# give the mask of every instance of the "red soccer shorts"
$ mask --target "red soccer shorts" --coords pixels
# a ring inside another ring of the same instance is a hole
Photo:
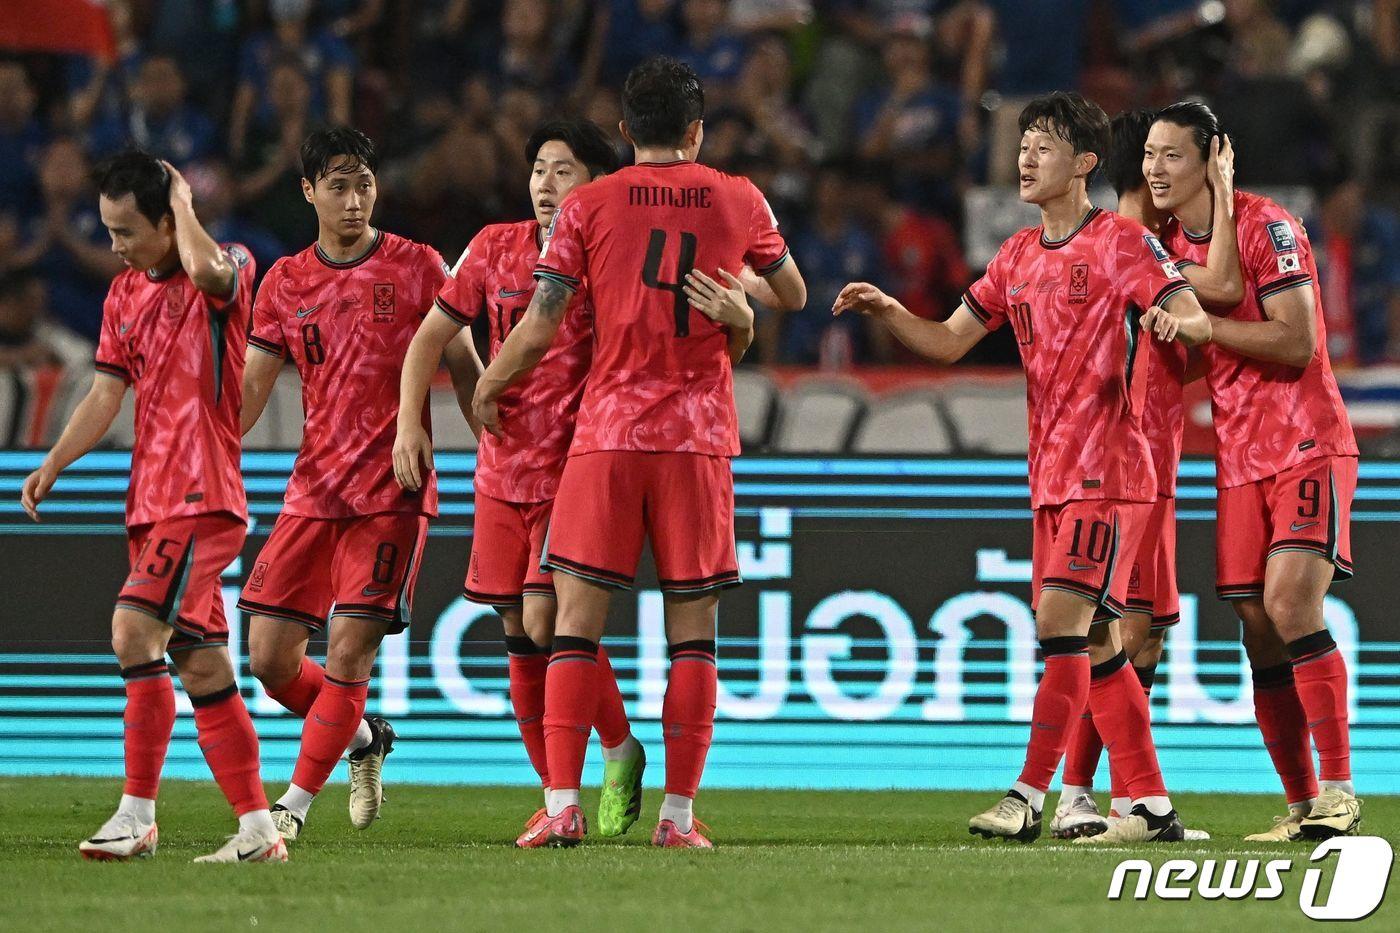
[[[1129,578],[1126,604],[1128,613],[1150,613],[1152,629],[1168,628],[1180,621],[1179,596],[1176,567],[1176,513],[1174,497],[1163,497],[1154,502]]]
[[[323,629],[330,614],[371,619],[385,623],[390,635],[408,628],[413,594],[428,526],[427,518],[417,513],[389,512],[342,519],[323,519],[281,514],[254,564],[237,606],[244,611],[300,624],[318,632]]]
[[[520,606],[524,594],[554,596],[554,587],[549,571],[541,569],[543,550],[553,502],[513,503],[493,498],[477,491],[475,495],[475,511],[471,552],[464,588],[464,597],[471,601],[499,607]]]
[[[1082,596],[1096,606],[1094,621],[1100,622],[1118,618],[1124,613],[1133,563],[1150,520],[1153,503],[1110,500],[1074,500],[1063,504],[1035,509],[1033,520],[1033,608],[1038,608],[1040,593],[1046,589],[1064,590]]]
[[[1319,554],[1334,564],[1334,580],[1348,579],[1354,574],[1350,553],[1350,512],[1357,482],[1358,457],[1324,455],[1253,483],[1219,489],[1217,493],[1217,595],[1224,600],[1263,595],[1266,561],[1280,551],[1303,551]]]
[[[170,652],[198,647],[227,645],[228,631],[219,576],[239,554],[246,536],[245,520],[229,513],[217,512],[193,516],[172,518],[127,529],[130,571],[117,599],[117,606],[147,614],[176,629],[167,648]]]
[[[689,453],[624,451],[599,451],[568,457],[554,504],[546,546],[546,567],[619,589],[632,586],[644,539],[649,537],[661,589],[669,593],[697,593],[740,584],[735,545],[732,467],[728,458]]]

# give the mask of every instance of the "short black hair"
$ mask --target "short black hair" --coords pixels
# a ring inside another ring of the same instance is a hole
[[[332,171],[355,171],[362,167],[367,168],[372,174],[376,172],[378,164],[378,156],[373,142],[363,133],[350,127],[340,126],[313,131],[306,139],[299,149],[302,176],[313,184]],[[349,162],[331,165],[332,160],[344,156]]]
[[[1191,130],[1193,139],[1203,159],[1208,158],[1211,139],[1221,133],[1217,116],[1205,103],[1193,100],[1184,100],[1170,105],[1159,111],[1154,122],[1163,121]]]
[[[634,142],[640,146],[670,146],[679,144],[689,124],[704,117],[704,91],[696,72],[687,64],[666,56],[655,56],[635,66],[627,76],[622,93],[623,120]]]
[[[92,178],[100,194],[113,201],[130,194],[134,197],[138,211],[154,225],[158,224],[162,217],[171,212],[170,203],[170,174],[158,158],[143,150],[128,149],[100,163],[93,171]]]
[[[585,166],[593,177],[618,171],[620,163],[618,153],[604,130],[595,123],[585,119],[559,119],[545,122],[536,128],[525,143],[524,151],[526,164],[533,165],[542,146],[549,141],[560,141],[567,145],[577,160]]]
[[[1143,171],[1143,158],[1146,140],[1151,126],[1156,120],[1156,112],[1149,109],[1134,109],[1119,113],[1112,118],[1110,125],[1110,145],[1104,161],[1104,171],[1108,181],[1119,197],[1130,191],[1134,191],[1145,185],[1146,181]]]
[[[1098,164],[1088,173],[1087,180],[1091,180],[1108,149],[1109,137],[1109,121],[1105,112],[1095,103],[1076,93],[1058,91],[1031,100],[1020,113],[1018,127],[1021,134],[1034,127],[1045,130],[1070,143],[1075,154],[1092,153],[1098,157]]]

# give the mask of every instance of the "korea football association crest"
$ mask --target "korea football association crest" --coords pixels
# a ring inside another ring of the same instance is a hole
[[[373,321],[378,322],[389,322],[393,320],[395,312],[395,286],[391,283],[377,283],[373,286],[372,299],[372,305]]]
[[[1071,266],[1068,294],[1069,301],[1076,304],[1086,302],[1089,294],[1089,268],[1087,264],[1079,263]]]

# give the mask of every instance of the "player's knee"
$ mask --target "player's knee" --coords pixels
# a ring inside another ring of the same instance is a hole
[[[1321,607],[1317,605],[1304,593],[1293,587],[1282,586],[1268,590],[1264,597],[1264,609],[1278,635],[1285,641],[1290,641],[1316,629],[1316,623],[1321,617]]]
[[[249,663],[252,674],[268,691],[274,692],[287,684],[296,677],[300,669],[300,656],[290,657],[288,653],[276,651],[267,646],[253,644],[249,650]]]
[[[1135,667],[1144,668],[1154,667],[1160,662],[1164,645],[1164,632],[1157,631],[1149,634],[1130,654],[1131,661]]]
[[[368,679],[371,675],[379,644],[381,639],[370,633],[359,629],[357,637],[333,637],[328,647],[326,663],[326,670],[329,675],[341,680],[355,681]]]
[[[119,613],[113,620],[112,647],[115,656],[122,667],[128,667],[158,659],[164,652],[164,639],[160,636],[164,634],[151,626],[142,625]]]

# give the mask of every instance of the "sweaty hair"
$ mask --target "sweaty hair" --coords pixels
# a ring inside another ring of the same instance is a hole
[[[526,163],[533,165],[542,146],[549,141],[559,141],[568,146],[575,158],[585,166],[593,178],[618,171],[619,159],[616,150],[605,133],[595,122],[581,120],[551,120],[537,127],[526,142],[524,149]]]
[[[299,153],[303,177],[314,185],[318,180],[333,171],[352,172],[364,167],[374,174],[377,170],[378,158],[373,142],[364,134],[352,128],[343,126],[315,131],[308,136],[301,146]],[[342,161],[331,163],[339,157],[343,157]]]
[[[1201,102],[1188,100],[1172,104],[1159,111],[1155,120],[1169,123],[1191,130],[1193,139],[1203,159],[1209,156],[1211,138],[1220,134],[1219,120],[1208,106]]]
[[[1156,118],[1156,112],[1148,109],[1135,109],[1120,113],[1112,118],[1110,126],[1110,143],[1104,162],[1104,171],[1107,179],[1119,197],[1128,192],[1137,190],[1147,183],[1143,174],[1143,155],[1149,130]]]
[[[623,118],[629,133],[638,146],[672,146],[680,143],[689,124],[704,117],[704,92],[697,74],[689,65],[665,56],[657,56],[643,62],[632,69],[625,81],[622,97]]]
[[[1094,153],[1101,164],[1108,149],[1109,135],[1109,122],[1106,114],[1098,105],[1076,93],[1058,91],[1030,101],[1020,113],[1018,127],[1022,134],[1032,128],[1044,130],[1070,143],[1075,154]],[[1097,165],[1090,171],[1086,180],[1092,180]]]
[[[128,194],[133,196],[139,212],[155,225],[171,210],[169,204],[170,174],[155,156],[138,149],[128,149],[100,163],[93,171],[92,178],[100,194],[111,200],[117,200]]]

